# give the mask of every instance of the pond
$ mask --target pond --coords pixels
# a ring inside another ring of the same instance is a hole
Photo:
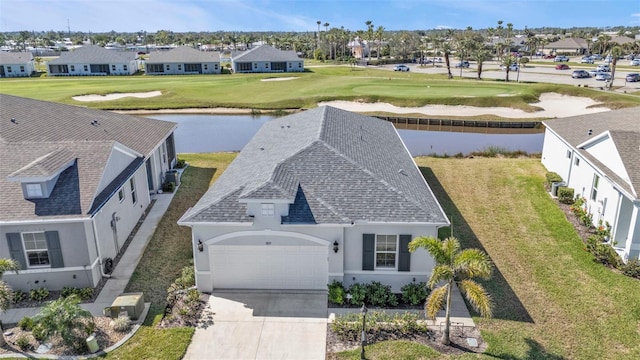
[[[429,130],[397,129],[412,156],[425,155],[451,155],[459,153],[467,154],[471,152],[484,150],[490,147],[497,147],[506,149],[510,151],[522,150],[528,153],[541,153],[544,135],[541,129],[509,129],[469,128],[452,126]],[[178,127],[175,132],[176,149],[178,153],[222,152],[241,150],[266,121],[270,120],[274,116],[228,115],[170,114],[172,115],[149,115],[150,118],[172,121],[178,123]],[[502,133],[489,133],[489,131],[498,131]],[[485,131],[480,133],[476,131]]]

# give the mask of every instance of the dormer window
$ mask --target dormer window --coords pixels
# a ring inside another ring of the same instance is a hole
[[[39,183],[32,183],[28,184],[25,184],[26,194],[28,198],[38,198],[43,197],[42,185]]]
[[[275,205],[272,203],[262,203],[261,206],[261,214],[264,216],[273,216],[275,213]]]

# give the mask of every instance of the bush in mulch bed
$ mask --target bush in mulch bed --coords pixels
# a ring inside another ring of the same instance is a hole
[[[372,311],[367,314],[365,326],[368,338],[375,342],[376,341],[401,338],[405,336],[418,333],[423,335],[431,333],[424,322],[419,322],[419,315],[411,313],[397,314],[392,316],[384,312]],[[361,335],[362,327],[362,315],[358,313],[354,313],[337,316],[331,325],[332,330],[342,341],[357,341]]]

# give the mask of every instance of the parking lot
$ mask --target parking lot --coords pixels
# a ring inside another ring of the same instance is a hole
[[[509,71],[509,81],[554,83],[561,84],[587,86],[593,88],[601,88],[605,87],[605,81],[597,81],[594,77],[578,79],[573,79],[571,75],[573,71],[578,69],[591,70],[596,66],[604,63],[604,61],[596,61],[594,65],[578,64],[581,57],[573,57],[569,64],[570,69],[564,70],[556,70],[555,66],[559,63],[549,59],[532,59],[535,63],[520,67],[520,72]],[[615,90],[621,92],[640,91],[640,82],[628,83],[625,80],[626,75],[633,72],[640,72],[640,66],[629,71],[628,60],[618,60],[615,76],[614,87],[622,87]],[[500,68],[499,61],[488,61],[483,63],[483,70],[481,75],[482,79],[505,79],[505,71]],[[451,58],[451,71],[454,77],[477,78],[477,62],[470,61],[470,68],[456,68],[455,65],[460,61]],[[423,65],[413,64],[407,64],[412,72],[434,74],[446,74],[446,65],[441,63]],[[392,70],[394,65],[386,65],[382,67]]]

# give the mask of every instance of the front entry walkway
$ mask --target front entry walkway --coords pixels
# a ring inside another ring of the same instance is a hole
[[[212,324],[204,323],[197,328],[184,359],[287,359],[324,360],[326,356],[327,296],[325,291],[296,292],[274,291],[216,291],[209,298],[207,312],[212,313]]]

